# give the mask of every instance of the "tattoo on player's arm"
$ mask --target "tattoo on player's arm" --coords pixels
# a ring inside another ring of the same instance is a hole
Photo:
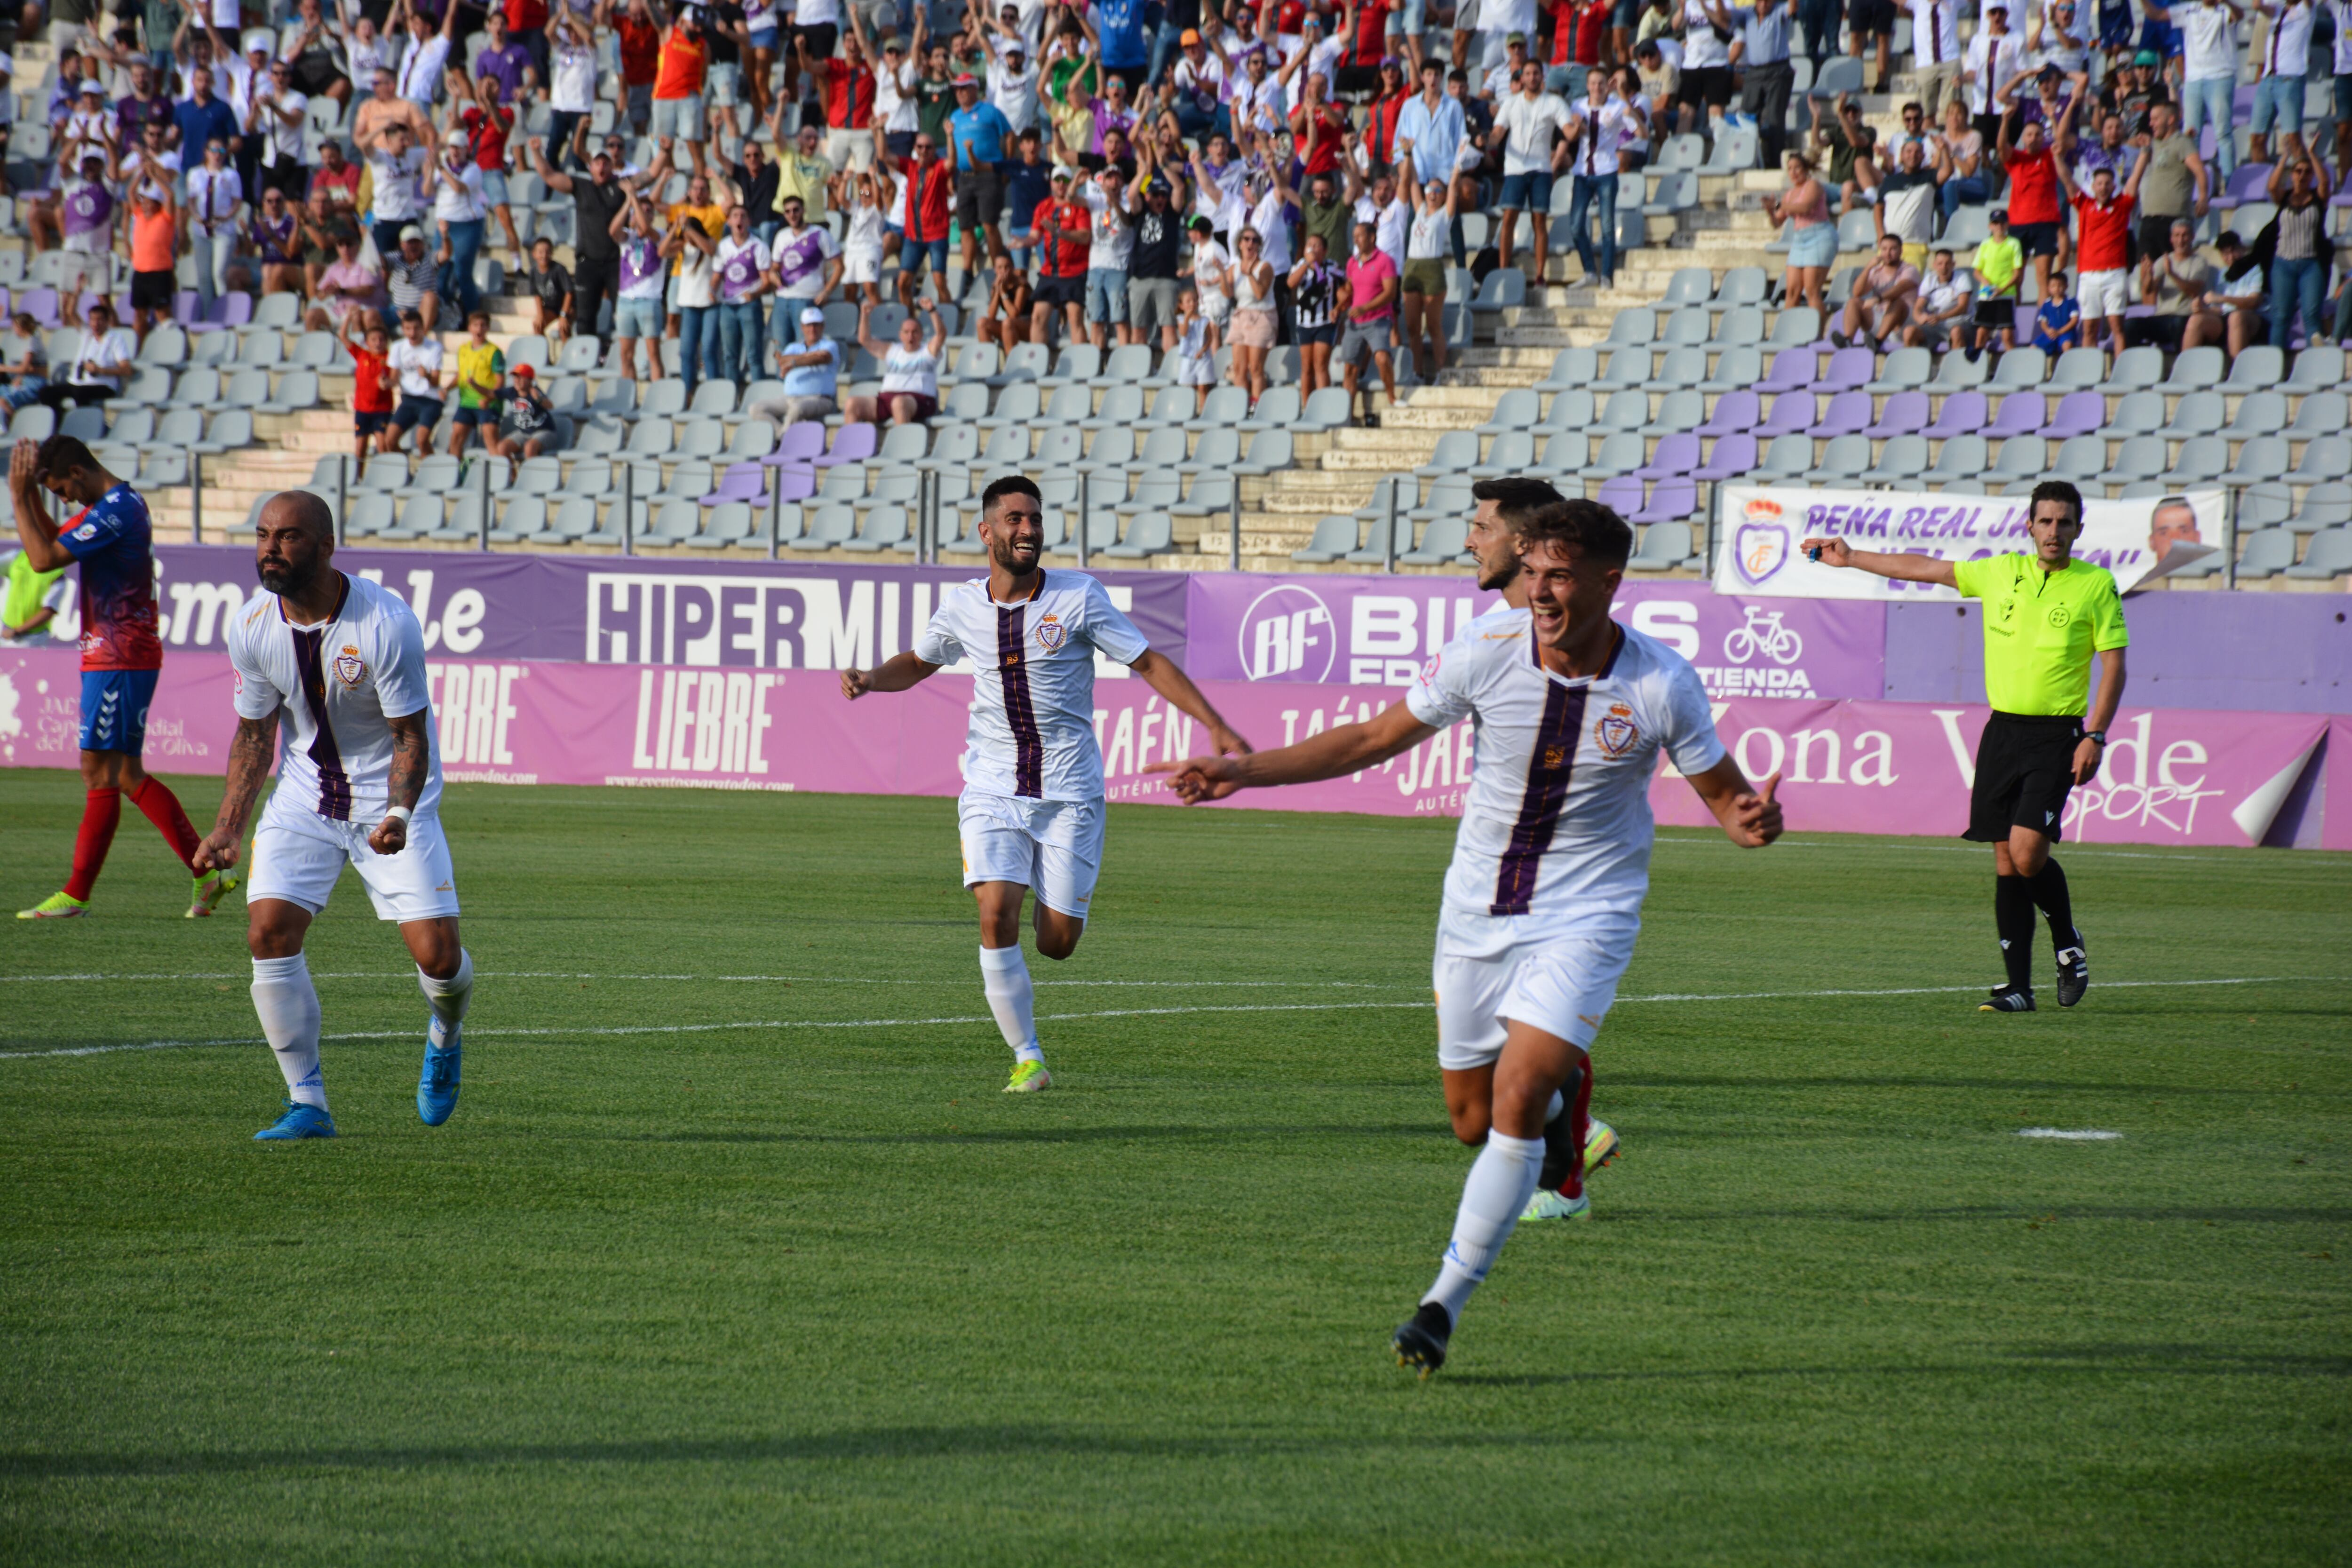
[[[426,712],[386,721],[393,735],[394,752],[388,776],[388,792],[391,804],[414,807],[421,797],[429,767],[430,749]]]
[[[219,821],[241,830],[268,770],[276,746],[278,717],[275,711],[261,719],[240,718],[231,745]]]

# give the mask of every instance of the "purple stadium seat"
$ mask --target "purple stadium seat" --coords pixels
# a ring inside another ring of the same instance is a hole
[[[2226,211],[2248,204],[2267,200],[2266,184],[2273,166],[2267,163],[2245,163],[2238,166],[2228,178],[2222,191],[2213,198],[2210,205],[2215,209]]]
[[[770,467],[807,466],[824,453],[825,429],[820,422],[801,422],[790,426],[782,433],[776,447],[760,460]]]
[[[823,468],[866,460],[874,455],[877,443],[877,426],[862,423],[841,426],[836,431],[830,449],[811,459],[812,467]]]
[[[1689,475],[1699,464],[1701,457],[1699,437],[1691,432],[1666,435],[1661,438],[1650,462],[1634,471],[1634,477],[1644,479],[1681,479]]]
[[[61,324],[58,316],[58,295],[55,288],[39,287],[27,289],[22,299],[16,302],[16,309],[33,316],[37,322],[44,328],[53,328]]]
[[[1759,396],[1811,388],[1818,360],[1817,351],[1810,345],[1782,350],[1775,355],[1766,379],[1757,384],[1754,389]]]
[[[1696,510],[1696,482],[1686,478],[1668,478],[1660,480],[1653,490],[1648,503],[1639,510],[1626,514],[1628,522],[1643,524],[1664,521],[1680,521],[1689,519]]]
[[[2104,395],[2093,390],[2067,394],[2045,425],[2034,433],[2049,440],[2059,441],[2095,432],[2104,426],[2107,418]]]
[[[193,330],[201,318],[201,296],[194,289],[181,289],[174,292],[173,319],[182,325]]]
[[[2002,439],[2014,436],[2032,435],[2039,432],[2046,420],[2046,402],[2042,393],[2027,391],[2009,394],[2002,398],[1994,419],[1982,432],[1989,440]]]
[[[1873,398],[1869,393],[1858,391],[1846,391],[1832,396],[1822,416],[1806,433],[1817,438],[1828,438],[1862,432],[1871,421],[1873,411]]]
[[[1900,435],[1919,433],[1926,427],[1930,413],[1928,396],[1924,391],[1907,391],[1890,395],[1879,419],[1862,432],[1876,440]]]
[[[764,479],[765,468],[760,461],[753,459],[730,465],[713,491],[700,498],[700,504],[708,508],[730,501],[757,502],[765,499]]]
[[[1691,473],[1695,479],[1716,481],[1739,479],[1753,469],[1759,461],[1758,443],[1752,433],[1743,431],[1724,436],[1716,442],[1709,461]]]
[[[1870,347],[1855,347],[1833,351],[1827,364],[1811,384],[1812,391],[1834,394],[1860,389],[1875,376],[1876,356]]]
[[[1712,414],[1696,430],[1702,437],[1725,437],[1752,431],[1760,416],[1760,400],[1753,390],[1741,389],[1724,394],[1718,399]]]
[[[1769,417],[1756,428],[1759,437],[1772,437],[1783,435],[1806,433],[1814,422],[1818,408],[1813,395],[1809,391],[1790,391],[1782,393],[1774,399]]]
[[[1950,394],[1945,399],[1935,422],[1922,433],[1929,437],[1937,439],[1980,433],[1988,416],[1987,400],[1982,393],[1971,390]]]
[[[1600,504],[1612,509],[1622,517],[1631,518],[1643,507],[1644,486],[1640,479],[1628,475],[1610,479],[1603,481],[1595,499]]]

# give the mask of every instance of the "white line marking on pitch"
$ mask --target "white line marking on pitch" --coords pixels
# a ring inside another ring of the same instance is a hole
[[[761,974],[608,973],[582,972],[507,972],[478,970],[478,979],[548,979],[625,982],[680,982],[891,985],[942,984],[936,979]],[[1130,988],[1238,988],[1427,989],[1423,984],[1342,982],[1196,980],[1167,981],[1100,979],[1035,981],[1038,989],[1055,986]],[[249,979],[248,972],[193,972],[182,973],[68,973],[0,977],[0,983],[157,982]],[[313,972],[313,979],[362,979],[409,980],[413,972]]]
[[[2118,1131],[2101,1130],[2065,1130],[2043,1127],[2020,1130],[2017,1135],[2025,1138],[2067,1141],[2094,1142],[2120,1140],[2124,1135]]]
[[[975,1025],[994,1022],[982,1015],[919,1018],[881,1018],[849,1020],[762,1020],[691,1025],[496,1029],[474,1029],[473,1037],[597,1037],[704,1033],[761,1029],[843,1029]],[[1256,1004],[1117,1009],[1040,1016],[1040,1021],[1054,1022],[1100,1018],[1212,1014],[1430,1008],[1430,1002],[1359,1002]],[[1619,1003],[1702,1003],[1736,1000],[1932,994],[1974,992],[1977,985],[1863,990],[1830,990],[1722,994],[1669,994],[1618,998]],[[0,1060],[87,1056],[121,1052],[262,1044],[249,1036],[200,1040],[161,1040],[0,1053]],[[2165,987],[2254,984],[2300,979],[2305,983],[2334,983],[2335,977],[2245,977],[2234,979],[2101,982],[2108,988]],[[414,1039],[416,1029],[327,1034],[323,1040]]]

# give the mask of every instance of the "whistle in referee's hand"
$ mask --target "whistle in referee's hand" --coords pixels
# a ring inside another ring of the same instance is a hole
[[[1822,558],[1822,546],[1816,545],[1808,549],[1805,552],[1809,560],[1814,563],[1819,563]]]

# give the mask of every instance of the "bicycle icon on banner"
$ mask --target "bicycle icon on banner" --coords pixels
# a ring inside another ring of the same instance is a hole
[[[1727,634],[1723,647],[1724,658],[1734,664],[1746,665],[1759,654],[1782,666],[1793,664],[1802,657],[1802,642],[1799,632],[1783,625],[1783,611],[1767,611],[1756,605],[1743,606],[1747,623]]]

